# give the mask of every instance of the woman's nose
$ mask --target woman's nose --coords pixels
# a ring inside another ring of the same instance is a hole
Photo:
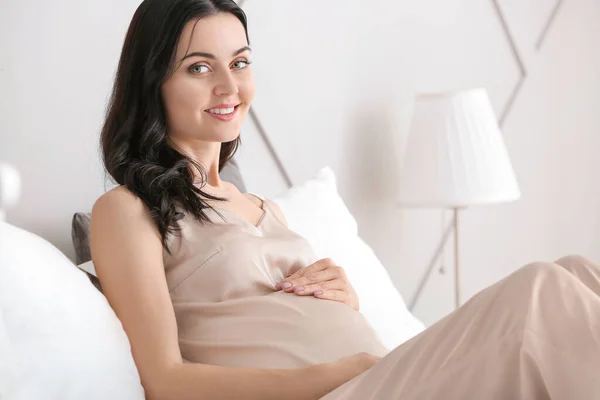
[[[230,70],[219,74],[219,78],[214,90],[216,95],[221,96],[229,95],[233,94],[237,94],[239,91],[238,84]]]

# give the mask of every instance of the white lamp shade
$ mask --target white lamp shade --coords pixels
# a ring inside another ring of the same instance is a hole
[[[423,94],[417,96],[404,159],[401,168],[399,201],[401,205],[421,207],[465,207],[471,205],[514,201],[520,197],[519,188],[494,111],[485,89],[473,89],[462,91],[434,94]]]

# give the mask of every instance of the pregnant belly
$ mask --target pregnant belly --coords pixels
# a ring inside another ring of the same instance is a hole
[[[292,368],[333,361],[345,356],[364,351],[381,356],[389,352],[381,343],[361,313],[342,303],[276,291],[272,294],[216,303],[174,302],[179,332],[179,340],[183,358],[188,361],[208,364],[258,368]]]

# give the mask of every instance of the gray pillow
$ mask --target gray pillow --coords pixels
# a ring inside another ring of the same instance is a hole
[[[71,234],[76,258],[76,264],[78,265],[87,262],[91,260],[89,234],[91,215],[90,213],[79,212],[74,214],[72,221],[72,230]],[[232,159],[223,169],[220,173],[220,177],[225,181],[229,182],[235,185],[241,193],[245,193],[247,190],[238,165],[236,161]]]
[[[77,265],[84,263],[91,260],[89,237],[89,233],[91,214],[89,213],[75,213],[72,220],[72,233],[71,231],[72,241],[74,246]],[[93,285],[102,292],[102,289],[98,278],[82,270],[88,277]]]
[[[84,263],[91,260],[90,250],[89,235],[91,217],[91,213],[78,212],[74,214],[72,221],[72,230],[71,235],[76,257],[75,261],[77,265]]]

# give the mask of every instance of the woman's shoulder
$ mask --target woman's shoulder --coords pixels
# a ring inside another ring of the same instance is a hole
[[[124,218],[128,219],[132,217],[141,217],[146,218],[147,212],[145,205],[142,200],[133,193],[125,186],[118,186],[100,196],[96,201],[92,209],[92,219],[97,218]]]
[[[108,206],[127,207],[134,207],[137,203],[142,203],[140,199],[136,196],[125,186],[118,186],[108,191],[99,197],[94,204],[94,208],[97,207],[104,208]]]
[[[105,251],[113,251],[111,246],[117,244],[123,248],[135,248],[150,251],[155,248],[158,252],[162,247],[157,228],[150,213],[142,200],[125,187],[117,187],[107,192],[98,198],[92,209],[90,229],[92,248],[95,242],[96,249],[105,249]]]

